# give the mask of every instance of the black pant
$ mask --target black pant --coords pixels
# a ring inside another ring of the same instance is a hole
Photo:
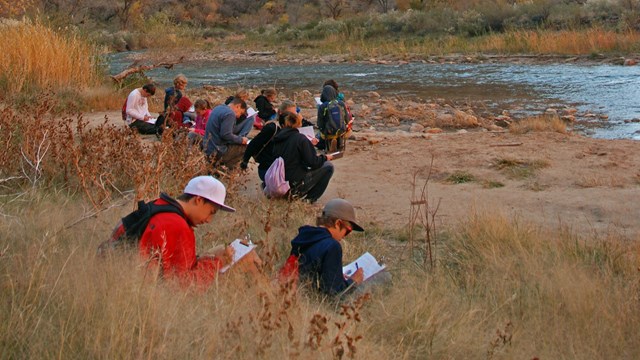
[[[304,196],[307,200],[313,203],[319,199],[325,191],[334,172],[334,168],[331,162],[327,161],[319,168],[308,172],[300,183],[293,185],[292,194],[302,197]]]
[[[130,128],[135,129],[141,134],[155,134],[157,133],[157,129],[156,125],[140,120],[134,120],[130,125],[129,124]]]

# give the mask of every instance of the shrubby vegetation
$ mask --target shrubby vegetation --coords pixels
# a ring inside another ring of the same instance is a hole
[[[10,17],[37,16],[55,26],[72,26],[116,50],[144,48],[150,46],[183,44],[188,41],[210,38],[222,38],[231,33],[253,34],[264,41],[266,35],[274,40],[321,40],[338,34],[351,40],[396,37],[438,37],[455,35],[466,38],[515,31],[577,31],[592,28],[623,32],[640,30],[640,0],[565,0],[561,1],[543,0],[456,0],[452,1],[428,0],[318,0],[307,1],[263,0],[258,1],[238,0],[194,0],[185,2],[172,0],[71,1],[51,0],[24,0],[15,2],[0,1],[0,15]]]

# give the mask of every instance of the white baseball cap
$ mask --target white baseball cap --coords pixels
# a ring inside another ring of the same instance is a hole
[[[190,180],[184,189],[184,193],[194,195],[200,196],[214,203],[219,206],[221,210],[229,212],[235,212],[235,209],[224,204],[226,193],[225,186],[218,180],[211,176],[199,176]]]

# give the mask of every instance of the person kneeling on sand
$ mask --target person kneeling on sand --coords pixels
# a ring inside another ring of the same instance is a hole
[[[300,281],[310,283],[312,287],[328,295],[338,295],[343,293],[348,289],[354,288],[363,281],[364,274],[362,268],[357,269],[348,279],[344,277],[342,267],[342,250],[341,241],[353,231],[365,231],[362,227],[356,223],[356,217],[354,208],[346,199],[331,199],[325,206],[321,215],[317,219],[317,226],[306,225],[299,228],[298,234],[291,242],[291,255],[298,258],[298,269]]]
[[[143,258],[148,259],[149,263],[159,267],[160,275],[165,278],[175,278],[184,285],[194,284],[200,286],[210,285],[222,267],[229,264],[233,255],[233,249],[228,247],[210,256],[197,256],[195,236],[193,228],[210,222],[217,211],[235,212],[235,209],[225,204],[226,190],[224,185],[218,180],[210,176],[198,176],[189,181],[181,195],[174,199],[164,194],[153,203],[157,205],[173,205],[179,208],[180,213],[170,212],[161,212],[151,217],[140,239],[139,246],[139,252]],[[247,261],[258,261],[254,252],[254,258]]]
[[[235,122],[246,113],[247,106],[245,102],[238,98],[234,98],[229,105],[220,105],[214,108],[211,113],[206,125],[203,145],[203,149],[208,157],[216,164],[222,164],[231,169],[235,167],[240,162],[245,151],[248,140],[247,136],[253,125],[251,117],[240,123]]]
[[[318,154],[309,139],[298,131],[302,121],[302,116],[296,113],[286,112],[279,115],[282,120],[284,128],[277,133],[273,140],[273,150],[274,158],[282,157],[285,165],[285,180],[289,182],[291,190],[291,195],[303,198],[312,203],[318,200],[325,191],[334,172],[334,167],[329,160],[333,159],[332,155]]]

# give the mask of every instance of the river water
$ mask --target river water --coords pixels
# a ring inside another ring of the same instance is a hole
[[[395,95],[407,98],[421,98],[427,100],[439,98],[474,104],[475,108],[484,107],[495,113],[505,109],[515,117],[542,113],[547,108],[576,107],[580,113],[606,114],[609,118],[605,121],[595,120],[586,132],[593,137],[640,139],[640,123],[630,121],[640,118],[640,66],[553,64],[536,65],[528,64],[435,64],[413,63],[399,65],[355,64],[347,63],[306,65],[298,64],[286,64],[207,62],[200,61],[177,64],[172,70],[156,69],[145,73],[162,85],[170,85],[175,74],[182,73],[186,75],[191,87],[207,84],[228,87],[266,87],[275,86],[286,89],[307,89],[315,93],[319,91],[323,81],[333,77],[341,86],[341,90],[362,92],[375,91],[384,96]],[[110,55],[109,61],[111,74],[117,73],[132,63],[127,53]]]

